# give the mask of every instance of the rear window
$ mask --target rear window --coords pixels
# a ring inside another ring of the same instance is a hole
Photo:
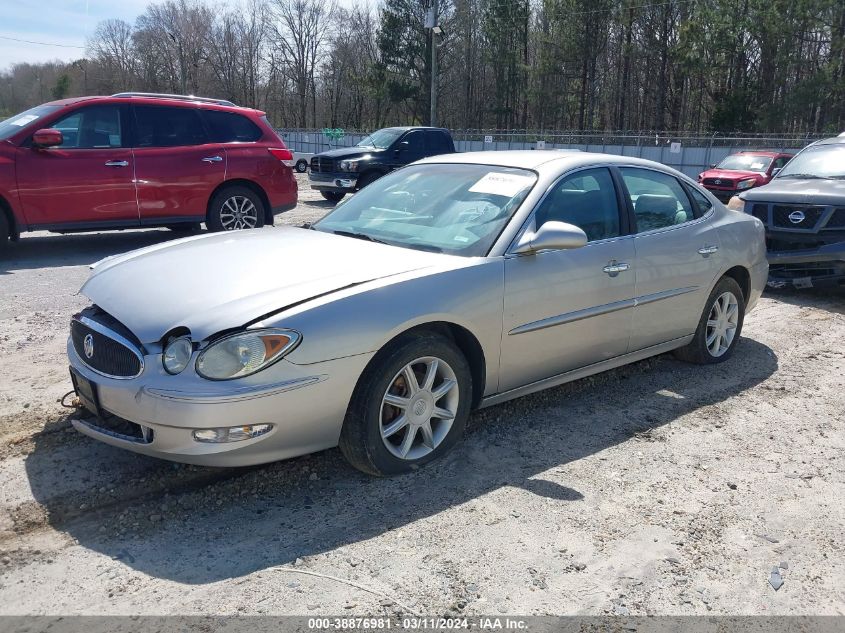
[[[223,143],[234,142],[254,142],[260,139],[263,134],[260,128],[246,117],[235,113],[213,110],[203,110],[203,114],[209,129],[211,141]]]
[[[134,106],[137,125],[137,147],[169,147],[199,145],[208,142],[198,111],[194,108],[188,108],[149,106]]]

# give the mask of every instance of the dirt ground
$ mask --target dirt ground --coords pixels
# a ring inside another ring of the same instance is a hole
[[[446,460],[402,477],[375,480],[350,469],[336,450],[256,468],[225,470],[175,465],[111,448],[74,432],[58,399],[71,389],[64,349],[70,316],[87,302],[75,294],[87,275],[87,265],[105,256],[173,238],[168,230],[62,236],[43,233],[25,235],[0,264],[0,614],[559,614],[845,614],[845,294],[791,292],[766,295],[748,319],[734,359],[715,367],[695,367],[663,356],[473,414],[466,438]],[[302,186],[302,204],[276,222],[298,224],[319,217],[330,207]],[[779,567],[783,585],[777,592],[769,583],[773,567]]]

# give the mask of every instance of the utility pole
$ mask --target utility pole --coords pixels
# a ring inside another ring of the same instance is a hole
[[[437,37],[442,31],[438,24],[438,0],[432,0],[432,6],[431,11],[432,15],[431,38],[431,70],[430,103],[430,126],[437,126],[437,101],[438,79],[438,70]]]

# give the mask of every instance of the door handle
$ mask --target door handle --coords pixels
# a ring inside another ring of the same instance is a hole
[[[612,261],[611,263],[603,267],[603,272],[604,272],[612,276],[614,276],[621,272],[628,271],[630,267],[629,263]]]
[[[204,162],[211,163],[215,163],[222,162],[223,158],[220,156],[211,156],[213,157],[208,157],[202,158],[203,163]]]
[[[718,251],[719,247],[715,245],[708,245],[698,249],[698,253],[705,256],[712,254]]]
[[[127,167],[129,164],[129,162],[124,160],[115,160],[111,161],[107,161],[104,166],[115,167]]]

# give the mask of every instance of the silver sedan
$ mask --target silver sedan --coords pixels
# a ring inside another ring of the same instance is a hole
[[[571,152],[534,151],[454,154],[426,159],[390,174],[347,200],[310,228],[282,228],[196,236],[112,257],[97,263],[81,291],[94,303],[73,318],[67,349],[76,393],[91,415],[73,422],[79,431],[114,446],[175,461],[221,466],[239,466],[273,461],[338,446],[355,467],[376,475],[400,473],[443,455],[459,441],[471,411],[669,351],[695,364],[719,363],[729,358],[737,345],[744,317],[760,297],[768,272],[762,223],[752,216],[729,210],[692,180],[658,163],[625,157]]]

